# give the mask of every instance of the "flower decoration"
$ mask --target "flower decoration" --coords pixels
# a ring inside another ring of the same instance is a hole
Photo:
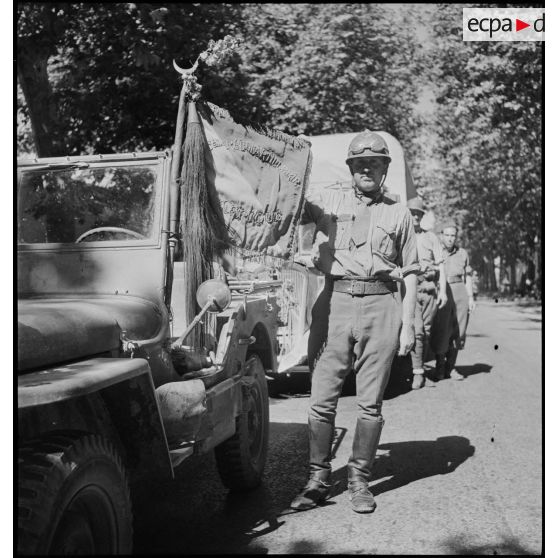
[[[229,35],[228,35],[218,41],[210,40],[208,48],[199,55],[199,59],[204,62],[207,66],[214,67],[218,67],[228,60],[230,57],[239,46],[239,40]]]
[[[185,85],[185,89],[187,97],[193,101],[198,101],[201,95],[202,86],[199,83],[196,76],[192,73],[193,74],[183,74],[183,80]]]
[[[218,68],[228,61],[230,57],[239,47],[239,40],[229,35],[217,41],[210,40],[208,48],[201,53],[192,67],[187,70],[181,69],[175,64],[176,69],[181,73],[185,84],[187,97],[193,101],[199,100],[202,88],[197,79],[195,72],[200,62],[202,62],[209,67]]]

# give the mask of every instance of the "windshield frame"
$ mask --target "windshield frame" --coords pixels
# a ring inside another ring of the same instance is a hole
[[[168,164],[164,164],[170,159],[169,151],[159,152],[139,153],[48,158],[22,159],[18,160],[17,173],[17,195],[19,195],[20,184],[24,173],[37,169],[44,170],[48,168],[64,170],[69,166],[84,164],[90,169],[99,169],[111,167],[119,167],[140,166],[153,167],[157,177],[153,184],[154,190],[154,202],[152,232],[151,236],[145,240],[129,238],[117,240],[90,241],[84,242],[21,243],[16,240],[18,251],[79,251],[121,248],[132,249],[140,249],[160,247],[163,240],[163,221],[168,213],[163,211],[167,200],[167,194],[165,186],[167,182]],[[16,218],[19,219],[19,212],[16,205]]]

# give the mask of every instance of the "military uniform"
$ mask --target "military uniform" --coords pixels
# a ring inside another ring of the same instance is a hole
[[[313,307],[308,352],[312,378],[309,418],[311,479],[325,486],[331,470],[330,455],[337,404],[345,378],[355,368],[358,413],[352,454],[348,464],[349,487],[352,481],[367,484],[384,420],[381,413],[382,402],[393,359],[397,351],[402,322],[402,306],[396,283],[389,274],[395,272],[404,277],[419,271],[415,234],[411,216],[406,207],[380,194],[374,198],[364,197],[356,188],[349,190],[329,190],[309,193],[302,222],[313,221],[316,225],[316,238],[313,251],[313,260],[316,267],[326,275],[325,287]],[[295,500],[292,507],[306,510]]]
[[[454,368],[458,350],[464,348],[469,315],[469,294],[466,288],[466,281],[472,270],[470,266],[467,252],[462,248],[455,247],[450,251],[444,248],[446,270],[448,287],[447,291],[448,299],[446,306],[438,311],[433,323],[431,343],[431,347],[437,356],[437,361],[442,360],[444,354],[446,359],[444,372],[447,377]],[[442,362],[437,362],[437,368],[443,366]]]
[[[417,302],[415,312],[415,346],[411,354],[413,370],[414,374],[424,374],[424,360],[431,332],[432,323],[437,309],[436,300],[437,291],[436,284],[439,265],[443,263],[444,259],[443,247],[437,236],[431,231],[419,231],[417,235],[417,247],[419,260],[422,273],[418,276],[417,293]]]

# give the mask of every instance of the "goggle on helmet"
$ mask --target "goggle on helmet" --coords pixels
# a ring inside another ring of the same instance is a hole
[[[378,134],[370,131],[366,131],[357,135],[351,142],[348,149],[346,164],[350,166],[350,161],[357,158],[372,157],[381,157],[387,159],[388,164],[391,160],[387,144],[383,138]]]

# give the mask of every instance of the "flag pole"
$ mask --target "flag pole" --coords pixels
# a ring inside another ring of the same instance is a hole
[[[180,164],[182,156],[182,146],[184,134],[184,128],[186,113],[186,95],[187,87],[185,81],[183,80],[182,86],[179,98],[179,103],[176,123],[175,136],[172,151],[171,180],[170,199],[170,205],[171,211],[170,220],[170,224],[171,246],[173,252],[176,245],[176,236],[178,232],[179,214],[179,204],[178,204],[180,185]]]
[[[182,153],[182,147],[183,141],[187,107],[186,100],[190,88],[187,82],[190,76],[192,76],[198,67],[199,61],[199,55],[194,64],[191,68],[187,69],[180,68],[177,63],[173,59],[173,65],[175,69],[182,77],[182,85],[179,100],[173,148],[173,157],[171,169],[171,180],[170,203],[171,212],[170,219],[170,228],[171,238],[174,238],[174,243],[171,243],[171,251],[176,242],[176,237],[179,227],[179,207],[180,181]]]

